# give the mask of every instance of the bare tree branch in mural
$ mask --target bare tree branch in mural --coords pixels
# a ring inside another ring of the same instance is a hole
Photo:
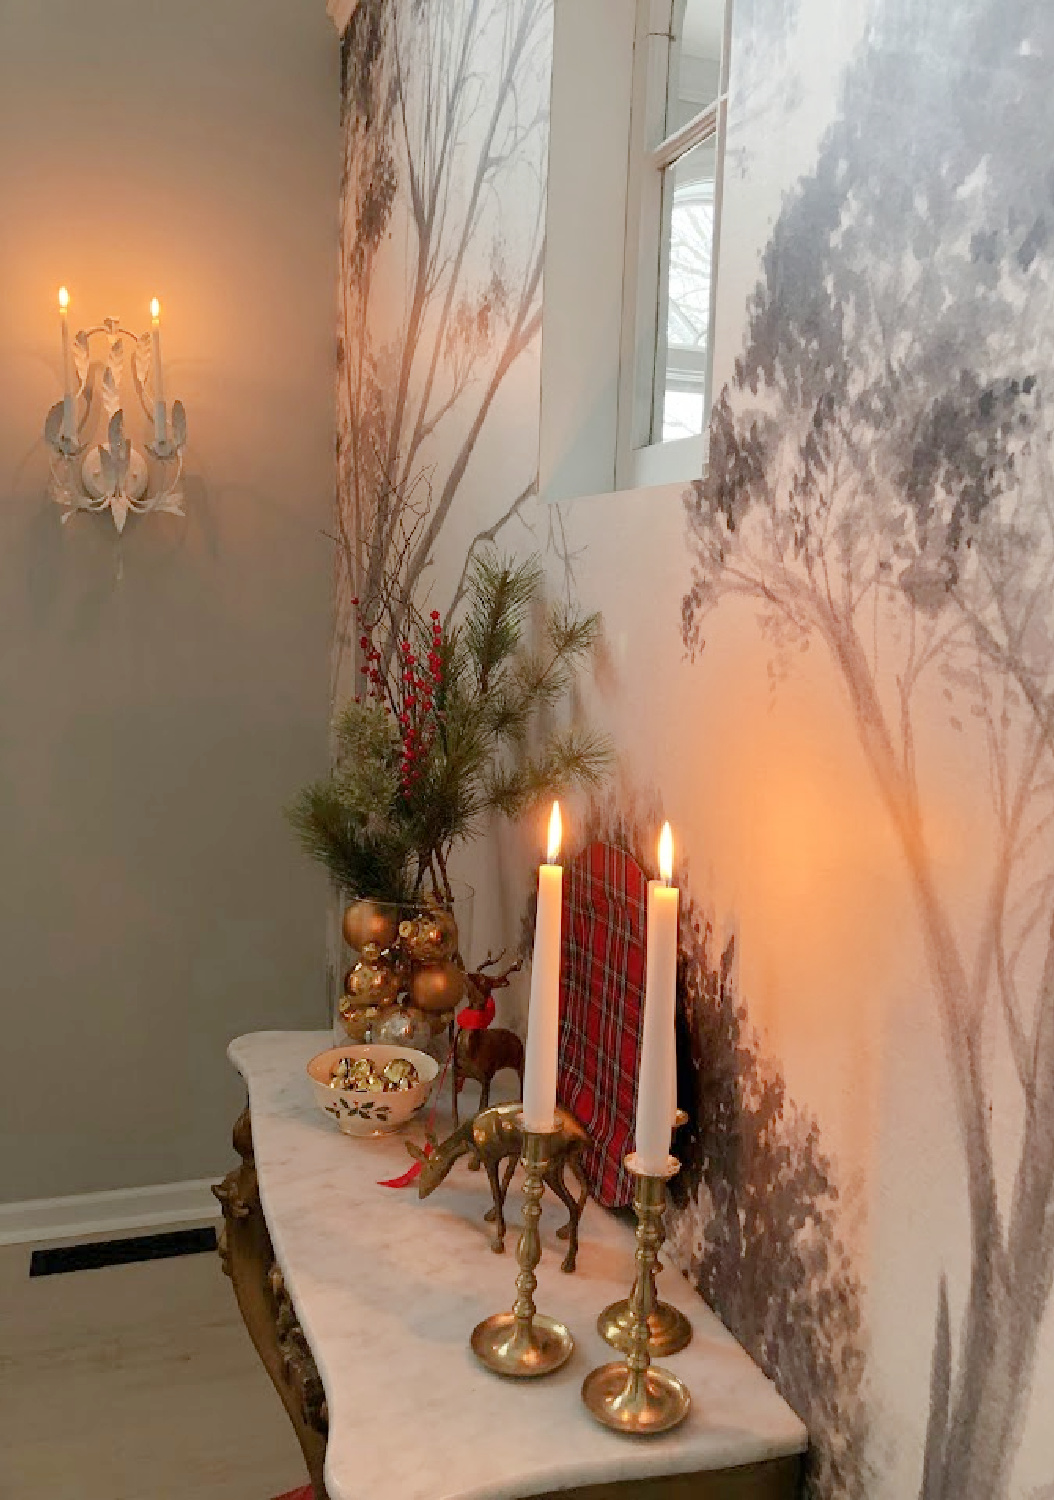
[[[431,500],[428,516],[403,559],[398,599],[387,588],[385,655],[393,650],[504,381],[540,333],[551,0],[464,0],[452,5],[421,5],[418,0],[364,0],[345,37],[346,168],[342,208],[342,287],[339,410],[339,527],[338,614],[354,592],[370,610],[380,598],[415,485],[427,474]],[[497,500],[493,535],[519,512],[519,501]],[[524,475],[514,493],[532,489],[535,475]]]
[[[1054,129],[1051,94],[1037,61],[1054,49],[1054,15],[1030,0],[978,0],[936,17],[898,0],[877,5],[867,52],[847,76],[842,114],[824,137],[816,170],[787,200],[770,240],[751,308],[747,345],[715,409],[708,478],[687,503],[695,569],[683,610],[685,642],[699,648],[706,614],[728,594],[755,599],[777,645],[820,639],[841,675],[865,757],[906,857],[937,1001],[963,1147],[970,1217],[971,1277],[959,1337],[952,1340],[946,1284],[939,1291],[921,1500],[996,1500],[1006,1494],[1026,1415],[1039,1331],[1054,1282],[1054,872],[1049,834],[1054,818],[1054,506],[1047,399],[1054,384],[1049,348],[1054,266],[1038,183],[1048,181],[1042,144]],[[937,701],[958,733],[979,735],[990,765],[992,843],[984,917],[976,934],[957,932],[927,824],[928,777],[917,738],[919,705]],[[1016,1174],[1008,1202],[1001,1201],[993,1157],[992,1015],[1000,1017],[1024,1104]]]

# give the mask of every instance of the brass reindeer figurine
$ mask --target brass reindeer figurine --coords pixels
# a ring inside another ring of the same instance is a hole
[[[523,1092],[524,1046],[518,1035],[510,1030],[483,1025],[463,1027],[457,1034],[453,1055],[452,1084],[454,1124],[458,1124],[458,1098],[464,1078],[470,1078],[480,1083],[481,1089],[479,1109],[483,1111],[489,1107],[491,1081],[500,1070],[509,1069],[517,1074],[521,1097]],[[511,976],[522,968],[522,957],[499,974],[487,974],[487,969],[500,963],[504,955],[504,950],[495,959],[489,954],[477,971],[466,976],[466,986],[469,996],[469,1009],[493,1016],[493,990],[509,986]]]
[[[503,1252],[505,1232],[504,1205],[508,1189],[523,1150],[523,1137],[518,1121],[523,1105],[518,1102],[491,1107],[462,1124],[429,1155],[411,1141],[406,1143],[408,1152],[420,1163],[419,1197],[429,1196],[447,1176],[458,1159],[468,1154],[471,1166],[482,1166],[487,1174],[494,1204],[484,1217],[496,1225],[491,1247],[495,1253]],[[561,1270],[572,1273],[577,1259],[579,1222],[589,1193],[581,1167],[581,1154],[590,1141],[584,1129],[568,1111],[558,1106],[556,1112],[557,1130],[551,1138],[549,1161],[543,1181],[569,1210],[569,1221],[557,1231],[558,1237],[568,1239],[568,1247]],[[577,1199],[565,1180],[565,1169],[569,1169],[582,1190]]]

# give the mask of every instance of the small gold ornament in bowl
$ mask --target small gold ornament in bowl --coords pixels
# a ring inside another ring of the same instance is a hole
[[[426,1104],[440,1066],[429,1055],[403,1046],[363,1044],[330,1048],[312,1059],[307,1068],[317,1103],[325,1113],[336,1120],[341,1133],[354,1136],[382,1135],[398,1129]]]

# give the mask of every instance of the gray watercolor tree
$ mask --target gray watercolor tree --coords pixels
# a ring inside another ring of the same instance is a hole
[[[395,646],[503,382],[540,333],[552,0],[462,0],[441,6],[420,0],[363,0],[350,23],[343,45],[345,162],[342,197],[338,409],[338,515],[337,612],[339,622],[334,685],[354,651],[350,598],[357,595],[386,656]],[[492,540],[536,489],[536,475],[525,475],[512,494],[497,497],[493,522],[479,540]]]
[[[1054,469],[1051,460],[1054,176],[1049,165],[1054,103],[1045,70],[1054,50],[1054,13],[1038,0],[973,0],[948,10],[889,0],[875,7],[866,49],[846,74],[840,114],[821,142],[815,171],[788,195],[764,254],[743,351],[714,411],[708,479],[687,500],[694,578],[682,612],[686,644],[700,648],[708,612],[729,595],[752,598],[779,649],[820,642],[840,675],[865,759],[896,832],[914,892],[955,1100],[969,1208],[971,1268],[958,1340],[953,1339],[947,1284],[939,1285],[921,1500],[995,1500],[1007,1494],[1027,1415],[1037,1344],[1054,1278]],[[919,726],[937,712],[988,756],[991,838],[983,919],[970,933],[957,926],[926,816],[935,773],[920,749]],[[1008,1193],[996,1179],[995,1130],[1016,1135],[1016,1167]],[[995,1047],[1009,1053],[1021,1096],[1015,1106],[994,1094]]]

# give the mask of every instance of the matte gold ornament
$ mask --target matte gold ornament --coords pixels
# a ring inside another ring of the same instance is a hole
[[[457,965],[448,960],[436,963],[418,966],[414,969],[411,984],[412,1003],[421,1010],[434,1013],[446,1013],[454,1010],[463,997],[465,989],[465,974]]]
[[[450,912],[440,908],[435,908],[414,918],[405,920],[399,924],[399,937],[410,957],[415,963],[430,963],[453,958],[457,952],[458,942],[458,932],[455,918]]]
[[[397,909],[389,904],[363,899],[348,904],[343,917],[343,935],[350,948],[362,953],[368,944],[374,944],[380,950],[389,947],[397,938],[399,925]]]

